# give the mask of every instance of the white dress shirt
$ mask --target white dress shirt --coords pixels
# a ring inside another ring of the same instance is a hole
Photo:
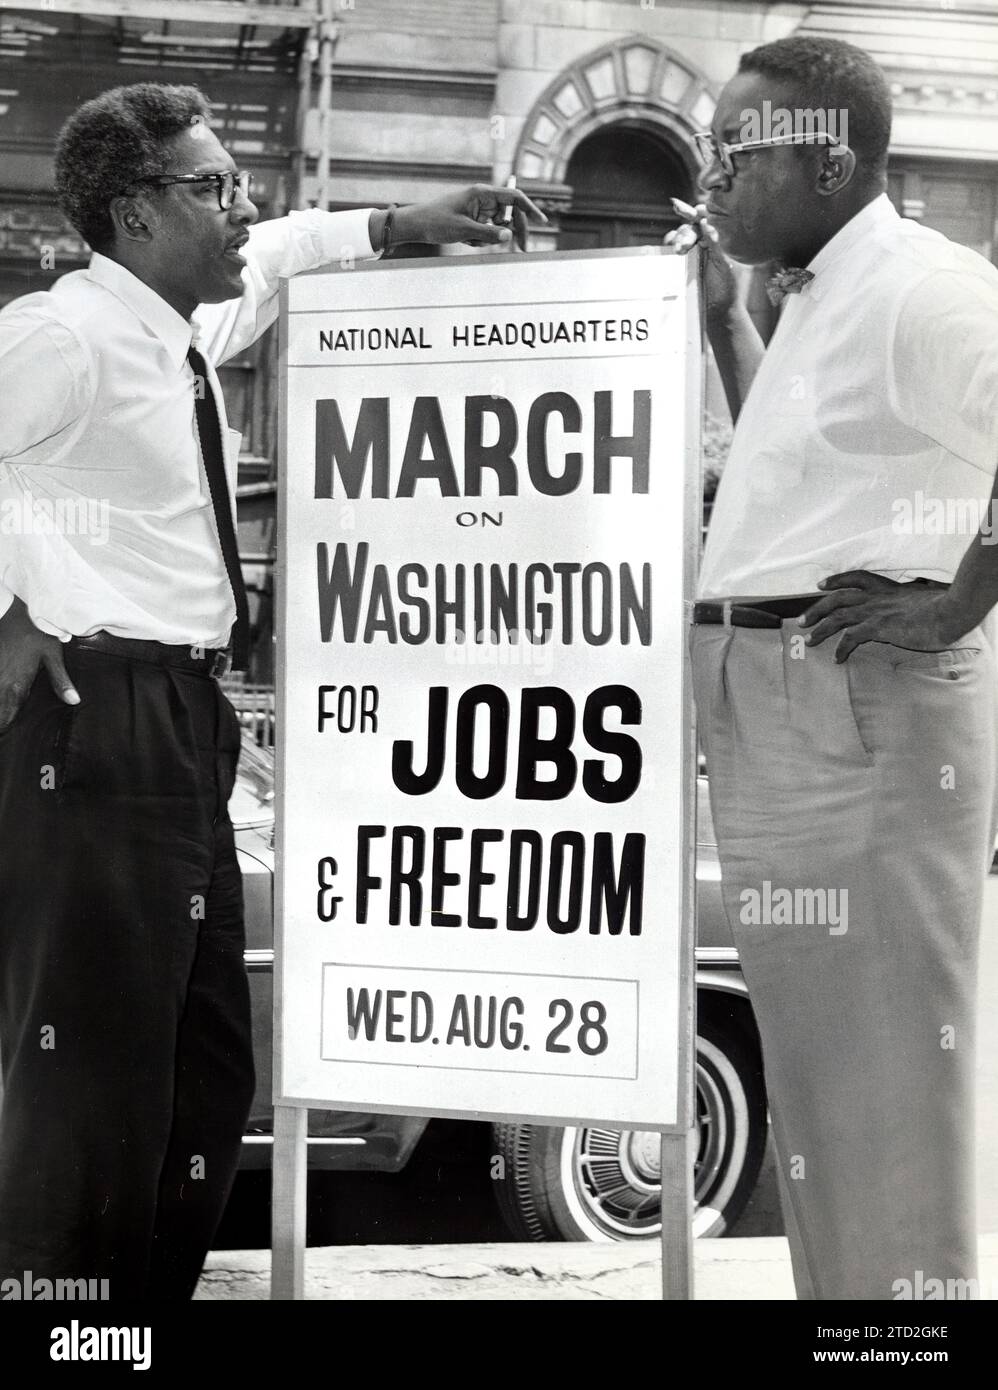
[[[50,290],[20,297],[0,314],[0,617],[18,595],[38,628],[64,639],[103,629],[117,636],[214,647],[227,646],[236,611],[219,544],[195,423],[193,373],[186,356],[193,340],[206,359],[226,446],[226,465],[234,504],[240,436],[229,429],[214,367],[252,343],[277,318],[279,279],[351,256],[359,260],[374,257],[368,234],[369,210],[330,213],[312,209],[251,227],[242,297],[216,305],[200,305],[190,322],[132,273],[110,258],[95,253],[88,268],[63,275]]]
[[[998,271],[980,255],[898,215],[885,194],[865,207],[827,243],[809,265],[815,280],[785,300],[781,317],[744,403],[714,505],[700,576],[700,596],[713,598],[807,594],[832,573],[854,569],[873,571],[902,582],[921,576],[949,582],[976,533],[998,463]]]

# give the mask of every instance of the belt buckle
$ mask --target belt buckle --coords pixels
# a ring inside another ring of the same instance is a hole
[[[231,656],[229,650],[216,650],[213,654],[210,675],[218,679],[224,677],[229,671],[231,663]]]

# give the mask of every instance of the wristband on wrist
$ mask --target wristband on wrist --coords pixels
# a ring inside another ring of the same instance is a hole
[[[388,252],[392,247],[392,234],[394,218],[398,205],[392,202],[387,210],[383,226],[382,237],[382,253]]]

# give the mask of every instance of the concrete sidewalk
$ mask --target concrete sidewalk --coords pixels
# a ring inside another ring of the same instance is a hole
[[[477,1245],[319,1247],[306,1251],[306,1297],[310,1300],[649,1300],[661,1297],[659,1246],[655,1242],[622,1244],[520,1243]],[[794,1292],[786,1238],[759,1238],[701,1239],[694,1242],[695,1294],[697,1300],[793,1300]],[[211,1252],[195,1296],[199,1300],[261,1300],[269,1298],[270,1254],[268,1250]],[[980,1237],[980,1296],[992,1299],[998,1291],[998,1234]]]

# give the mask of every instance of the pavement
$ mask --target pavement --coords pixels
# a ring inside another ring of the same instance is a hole
[[[661,1266],[658,1242],[596,1244],[580,1243],[315,1247],[306,1251],[306,1300],[649,1300],[661,1298]],[[794,1300],[788,1242],[782,1237],[699,1239],[694,1242],[694,1298],[707,1301]],[[270,1250],[211,1252],[195,1295],[196,1300],[269,1300]],[[980,1297],[998,1296],[998,1234],[980,1237]]]

